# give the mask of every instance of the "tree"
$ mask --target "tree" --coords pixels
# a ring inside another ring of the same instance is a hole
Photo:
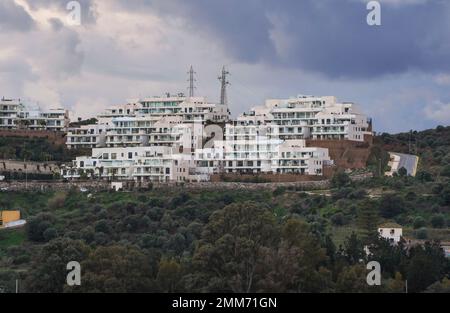
[[[331,183],[331,187],[340,189],[338,188],[346,187],[350,185],[351,185],[351,180],[349,176],[343,171],[338,171],[332,176]]]
[[[51,227],[55,222],[55,218],[52,214],[46,213],[41,213],[34,217],[30,218],[26,226],[26,231],[28,239],[32,241],[40,242],[44,242],[49,240],[55,238],[55,230]],[[49,229],[53,229],[53,231],[48,231]]]
[[[427,288],[425,292],[428,293],[450,293],[450,279],[446,278],[445,277],[442,281],[434,283]]]
[[[406,284],[404,279],[400,272],[395,272],[394,279],[392,279],[388,282],[387,291],[391,293],[401,293],[405,292],[405,290]]]
[[[267,255],[265,262],[268,272],[258,284],[262,290],[276,292],[313,292],[330,291],[332,283],[330,271],[324,267],[327,260],[326,249],[322,248],[318,239],[312,232],[310,227],[307,223],[297,219],[290,219],[283,225],[282,236],[282,240],[279,245],[278,249],[271,250]]]
[[[211,215],[208,223],[205,227],[193,257],[194,266],[208,278],[208,286],[205,286],[207,291],[222,291],[245,292],[254,291],[254,280],[258,266],[262,265],[262,257],[267,249],[274,246],[279,237],[274,217],[265,207],[252,202],[232,203]]]
[[[347,267],[346,266],[338,276],[336,284],[336,291],[339,292],[346,293],[369,292],[369,286],[366,281],[366,277],[367,273],[365,266],[361,264],[357,264]]]
[[[379,215],[377,210],[374,204],[370,200],[366,200],[361,203],[358,212],[357,219],[357,223],[359,227],[363,230],[364,239],[369,239],[378,236],[377,231],[377,227],[379,223]]]
[[[179,285],[182,274],[182,268],[179,263],[172,259],[169,260],[165,259],[161,259],[157,276],[156,277],[156,285],[159,291],[164,292],[168,292],[170,293],[179,291]]]
[[[441,214],[436,214],[432,216],[431,221],[431,225],[435,228],[441,228],[445,227],[446,221],[445,222],[445,217]]]
[[[405,202],[403,198],[397,195],[393,194],[386,194],[382,196],[382,197],[379,204],[379,210],[382,217],[387,218],[391,218],[396,216],[404,211],[405,207]]]
[[[400,167],[402,168],[399,168],[397,172],[400,177],[406,177],[408,173],[407,172],[406,168],[404,167]]]
[[[344,250],[345,256],[347,260],[350,264],[356,264],[360,262],[360,260],[364,260],[365,256],[364,247],[363,243],[357,236],[355,232],[351,232],[353,233],[345,240],[344,246]]]
[[[429,172],[421,170],[422,171],[418,171],[415,177],[417,180],[423,183],[426,182],[433,181],[433,177]]]
[[[447,165],[442,169],[441,174],[443,176],[450,177],[450,165]]]
[[[151,259],[135,247],[127,245],[111,245],[113,246],[99,247],[90,253],[88,257],[80,264],[83,271],[83,280],[81,286],[81,292],[148,292],[155,291],[154,280],[155,267]]]
[[[414,220],[413,225],[414,229],[418,229],[426,226],[426,222],[424,218],[420,216],[417,216]]]
[[[33,259],[30,273],[25,282],[25,288],[27,292],[59,293],[64,291],[64,286],[66,286],[66,279],[67,271],[66,267],[68,262],[73,261],[81,262],[86,258],[90,251],[90,248],[84,243],[82,241],[65,238],[59,238],[49,242],[44,246],[39,254]],[[78,291],[78,287],[74,287]]]
[[[412,292],[419,292],[423,291],[432,284],[439,281],[444,278],[445,274],[449,267],[449,262],[446,258],[443,250],[438,242],[426,242],[424,246],[416,246],[410,249],[410,260],[406,268],[408,284],[408,289]]]

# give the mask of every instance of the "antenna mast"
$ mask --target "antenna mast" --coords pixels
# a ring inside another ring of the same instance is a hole
[[[196,87],[194,86],[194,82],[196,81],[193,75],[197,73],[193,70],[193,66],[191,65],[190,69],[187,73],[189,74],[189,80],[188,78],[189,84],[189,88],[188,86],[189,92],[189,97],[194,97],[194,90]]]
[[[226,71],[225,66],[223,66],[221,76],[218,77],[218,78],[221,82],[221,89],[220,104],[227,104],[226,87],[229,83],[226,78],[226,77],[229,73],[230,72]]]

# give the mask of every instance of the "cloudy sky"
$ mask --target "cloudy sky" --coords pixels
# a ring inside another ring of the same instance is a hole
[[[81,25],[70,25],[65,0],[0,0],[0,96],[31,99],[46,107],[64,106],[74,112],[74,116],[90,116],[110,105],[124,103],[126,99],[187,91],[187,70],[192,63],[197,73],[196,94],[207,96],[210,101],[219,101],[220,84],[217,78],[223,64],[230,71],[229,102],[233,116],[255,105],[262,104],[265,98],[285,98],[299,94],[336,95],[340,100],[358,102],[373,119],[375,131],[404,131],[450,124],[450,0],[381,0],[381,26],[368,26],[366,0],[132,0],[79,0],[81,7]]]

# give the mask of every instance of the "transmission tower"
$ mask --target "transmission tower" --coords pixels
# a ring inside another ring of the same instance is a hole
[[[190,68],[191,69],[187,72],[189,75],[189,80],[188,78],[189,84],[189,88],[188,86],[189,93],[189,97],[194,97],[194,90],[196,87],[194,86],[194,82],[196,81],[193,75],[197,73],[193,70],[192,64]]]
[[[229,83],[226,78],[226,77],[229,73],[225,68],[225,66],[223,66],[221,76],[218,77],[218,78],[221,82],[221,89],[220,104],[227,104],[227,103],[226,87]]]

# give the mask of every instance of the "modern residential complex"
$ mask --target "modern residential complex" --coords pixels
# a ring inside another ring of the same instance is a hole
[[[41,130],[66,131],[69,123],[69,114],[68,110],[57,108],[59,109],[41,110],[37,105],[26,104],[19,99],[8,99],[2,98],[0,101],[0,129],[18,129]]]
[[[229,112],[226,104],[211,104],[203,97],[186,97],[182,95],[172,96],[168,94],[164,97],[156,97],[134,100],[125,105],[115,106],[98,116],[99,123],[95,125],[87,125],[68,131],[67,144],[69,148],[85,147],[92,148],[92,155],[75,158],[72,165],[63,168],[62,177],[69,179],[95,177],[117,180],[150,181],[154,182],[183,181],[209,181],[214,174],[270,174],[323,175],[325,166],[331,166],[333,162],[327,148],[310,146],[306,140],[345,140],[361,142],[371,135],[371,122],[354,103],[340,103],[333,97],[300,96],[289,99],[268,99],[264,106],[255,107],[234,120],[229,120]]]

